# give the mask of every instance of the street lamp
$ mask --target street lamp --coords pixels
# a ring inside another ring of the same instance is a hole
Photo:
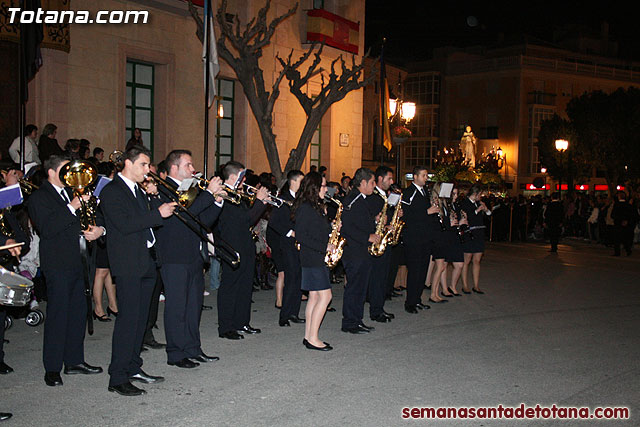
[[[568,141],[563,139],[557,139],[555,142],[556,151],[557,149],[560,153],[560,165],[559,190],[559,197],[561,201],[561,193],[562,177],[563,167],[562,162],[562,158],[563,152],[567,150],[568,148]]]
[[[547,171],[546,167],[541,167],[541,173],[544,174],[544,193],[545,197],[547,196],[546,187],[546,182],[547,174],[546,176]]]

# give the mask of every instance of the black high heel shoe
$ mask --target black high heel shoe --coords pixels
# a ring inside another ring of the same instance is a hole
[[[92,316],[94,320],[98,320],[100,322],[109,322],[112,320],[105,314],[99,317],[93,310]]]
[[[116,317],[118,316],[118,312],[114,312],[114,311],[109,308],[111,307],[107,307],[107,311],[106,309],[108,315],[114,315],[112,316]]]
[[[330,346],[325,343],[325,346],[323,347],[317,347],[312,344],[308,341],[302,343],[306,346],[306,348],[311,350],[328,351],[333,350],[333,347]]]

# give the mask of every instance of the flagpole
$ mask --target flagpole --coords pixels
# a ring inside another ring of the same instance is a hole
[[[18,55],[19,71],[19,89],[20,93],[19,98],[20,105],[19,112],[20,116],[19,119],[20,151],[20,170],[24,172],[25,133],[24,133],[26,117],[25,104],[25,86],[27,83],[24,78],[25,71],[24,67],[26,66],[24,55],[24,30],[27,24],[19,24],[19,51]],[[24,2],[21,0],[19,4],[22,10],[24,10]]]
[[[379,140],[380,146],[380,165],[382,166],[384,163],[384,151],[383,153],[384,145],[384,120],[387,120],[386,113],[386,107],[384,104],[385,94],[384,77],[385,79],[384,64],[384,45],[386,41],[386,38],[382,38],[382,43],[380,59],[380,109],[381,113],[380,122]]]
[[[205,91],[204,104],[205,108],[204,119],[204,150],[203,173],[206,179],[208,176],[208,156],[209,146],[208,142],[209,136],[209,107],[208,102],[210,87],[209,75],[210,71],[210,48],[209,19],[208,13],[210,13],[210,6],[211,8],[210,0],[205,0],[204,30],[206,47],[205,66]]]

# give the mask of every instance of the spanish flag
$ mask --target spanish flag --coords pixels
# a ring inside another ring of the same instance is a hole
[[[312,42],[323,42],[327,45],[354,54],[358,55],[359,39],[359,23],[350,21],[340,16],[330,13],[323,9],[312,9],[307,11],[308,20],[307,23],[307,41]]]
[[[381,90],[380,103],[380,114],[379,118],[382,129],[381,136],[382,134],[382,145],[390,152],[392,148],[392,143],[389,125],[389,120],[392,116],[388,110],[389,102],[389,90],[384,61],[384,45],[383,45],[380,58],[380,86]]]

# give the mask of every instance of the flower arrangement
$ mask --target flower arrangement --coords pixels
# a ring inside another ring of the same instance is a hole
[[[403,126],[396,126],[393,131],[393,135],[398,138],[408,138],[412,136],[411,132],[407,127]]]
[[[468,171],[462,171],[457,173],[455,177],[456,180],[461,181],[467,182],[474,183],[476,182],[478,178],[475,172],[471,170],[466,170]]]

